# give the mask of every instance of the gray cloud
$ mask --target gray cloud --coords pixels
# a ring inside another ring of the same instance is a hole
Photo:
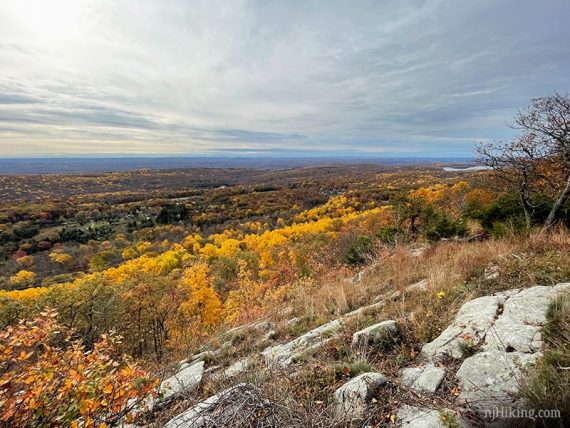
[[[277,152],[299,152],[442,155],[469,155],[475,140],[501,138],[511,135],[504,123],[533,97],[568,89],[570,81],[570,32],[565,19],[570,12],[570,3],[565,0],[530,1],[488,0],[461,2],[450,0],[380,1],[194,1],[176,0],[166,3],[153,0],[99,1],[43,0],[4,0],[0,24],[0,156],[35,154],[144,153]]]

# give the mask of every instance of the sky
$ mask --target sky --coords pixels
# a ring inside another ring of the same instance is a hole
[[[0,157],[120,155],[233,155],[416,156],[451,157],[470,156],[475,142],[508,138],[513,134],[505,125],[531,98],[570,90],[570,0],[376,0],[328,1],[104,0],[0,0]]]

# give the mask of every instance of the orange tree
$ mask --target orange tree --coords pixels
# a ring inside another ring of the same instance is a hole
[[[135,409],[140,407],[154,392],[157,382],[135,364],[124,357],[113,357],[115,346],[120,339],[112,335],[102,335],[101,340],[95,343],[92,349],[87,350],[81,341],[72,339],[71,333],[56,322],[56,312],[46,311],[33,320],[6,327],[0,334],[0,420],[5,426],[14,427],[50,426],[71,427],[107,427],[124,418],[128,421],[133,419]]]

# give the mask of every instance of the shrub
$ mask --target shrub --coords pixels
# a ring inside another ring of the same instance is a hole
[[[106,427],[116,423],[122,418],[131,420],[134,407],[151,394],[156,383],[136,365],[123,358],[115,359],[111,356],[119,338],[111,335],[102,337],[91,350],[87,350],[80,341],[71,339],[72,332],[66,330],[55,321],[56,313],[47,311],[32,321],[5,328],[0,335],[0,420],[7,426],[32,427],[40,426],[85,427]]]
[[[456,236],[464,236],[467,232],[467,228],[461,219],[454,219],[444,213],[437,213],[428,225],[425,233],[427,238],[431,241],[435,241]]]
[[[387,226],[382,228],[376,233],[376,237],[382,242],[388,244],[395,244],[396,240],[396,236],[399,230],[395,227],[389,226]]]
[[[348,249],[346,256],[346,261],[348,265],[355,266],[363,264],[366,262],[366,256],[372,253],[374,247],[373,242],[371,238],[367,236],[359,236],[356,240]]]

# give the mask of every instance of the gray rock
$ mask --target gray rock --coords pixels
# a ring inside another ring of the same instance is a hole
[[[540,353],[529,354],[518,352],[507,353],[496,349],[491,351],[480,352],[466,359],[456,374],[461,388],[459,399],[464,401],[467,406],[484,416],[485,411],[492,411],[499,407],[517,407],[521,404],[516,397],[522,368],[534,364]]]
[[[309,349],[313,349],[322,345],[327,338],[326,335],[332,333],[340,327],[341,321],[337,319],[329,322],[289,342],[282,344],[278,344],[267,348],[261,353],[268,365],[277,364],[283,366],[290,365],[293,361],[293,357],[303,353]]]
[[[445,369],[430,364],[424,369],[419,377],[415,381],[412,385],[412,389],[421,392],[435,393],[441,385],[445,377]]]
[[[362,330],[355,332],[352,337],[352,346],[365,346],[371,343],[387,339],[393,339],[397,335],[398,331],[396,324],[394,320],[388,320],[368,327]]]
[[[251,357],[247,357],[242,359],[235,362],[231,365],[223,372],[224,376],[228,377],[232,377],[242,373],[248,369],[252,362],[253,358]]]
[[[473,300],[463,305],[453,323],[438,338],[423,347],[422,352],[423,357],[432,358],[447,352],[455,357],[461,357],[459,346],[465,335],[472,337],[472,343],[481,345],[482,351],[465,359],[456,374],[461,390],[459,398],[471,410],[483,417],[500,407],[518,408],[522,404],[517,396],[520,378],[525,368],[534,364],[541,355],[542,344],[541,331],[546,322],[546,313],[551,302],[560,295],[570,292],[570,283],[561,283],[553,287],[537,286],[522,290],[516,289]]]
[[[522,290],[516,289],[498,293],[493,296],[485,296],[466,303],[462,306],[453,323],[436,339],[422,348],[422,356],[430,358],[447,353],[454,357],[459,358],[463,357],[460,345],[465,342],[466,337],[471,338],[471,346],[482,344],[485,351],[496,349],[532,353],[541,349],[542,343],[540,332],[546,321],[546,314],[549,304],[559,295],[570,292],[570,283],[560,283],[553,287],[537,286]]]
[[[442,422],[438,411],[427,408],[416,407],[408,405],[403,405],[398,409],[397,414],[398,426],[408,428],[443,428],[444,426]]]
[[[212,426],[212,419],[209,417],[211,412],[219,405],[224,405],[224,402],[231,398],[231,397],[241,393],[247,388],[247,384],[241,383],[223,391],[202,401],[169,421],[165,424],[165,428],[201,428],[207,426]]]
[[[465,337],[470,337],[472,345],[477,345],[484,339],[487,332],[494,323],[500,308],[506,299],[503,295],[481,297],[465,303],[460,309],[453,323],[440,334],[440,336],[433,341],[423,346],[421,353],[422,357],[432,358],[439,355],[448,354],[455,358],[461,358],[463,355],[461,344],[465,343]]]
[[[387,378],[380,373],[370,372],[364,373],[352,379],[335,391],[334,396],[334,413],[344,419],[352,420],[364,418],[367,406],[377,388],[387,383]]]
[[[274,329],[274,325],[272,323],[265,321],[261,322],[260,322],[254,325],[254,329],[258,331],[259,332],[265,333],[270,331]]]
[[[498,266],[494,265],[487,267],[484,271],[484,279],[488,281],[494,280],[499,278],[500,274]]]
[[[286,327],[293,327],[298,325],[301,321],[299,318],[295,317],[287,321],[285,324]]]
[[[437,367],[432,363],[424,367],[405,368],[401,370],[400,380],[403,385],[419,392],[435,393],[441,385],[445,377],[445,369]]]
[[[161,383],[160,389],[161,397],[161,401],[167,401],[179,394],[192,389],[200,383],[204,372],[204,361],[199,361],[190,366],[185,368]]]
[[[542,344],[540,331],[546,322],[546,313],[552,298],[552,287],[537,286],[522,291],[509,297],[504,304],[502,312],[493,326],[489,329],[483,349],[487,350],[498,349],[503,351],[507,349],[528,353],[536,352],[542,348]]]
[[[424,367],[411,367],[409,368],[403,368],[400,373],[400,380],[401,384],[407,387],[411,388],[415,382],[420,376],[424,370]]]
[[[407,287],[406,287],[405,291],[408,292],[426,291],[429,283],[427,279],[422,280]]]
[[[344,319],[348,319],[353,317],[358,316],[366,312],[367,311],[372,311],[380,308],[385,305],[383,301],[379,301],[370,305],[364,306],[363,306],[345,314],[341,317]]]

